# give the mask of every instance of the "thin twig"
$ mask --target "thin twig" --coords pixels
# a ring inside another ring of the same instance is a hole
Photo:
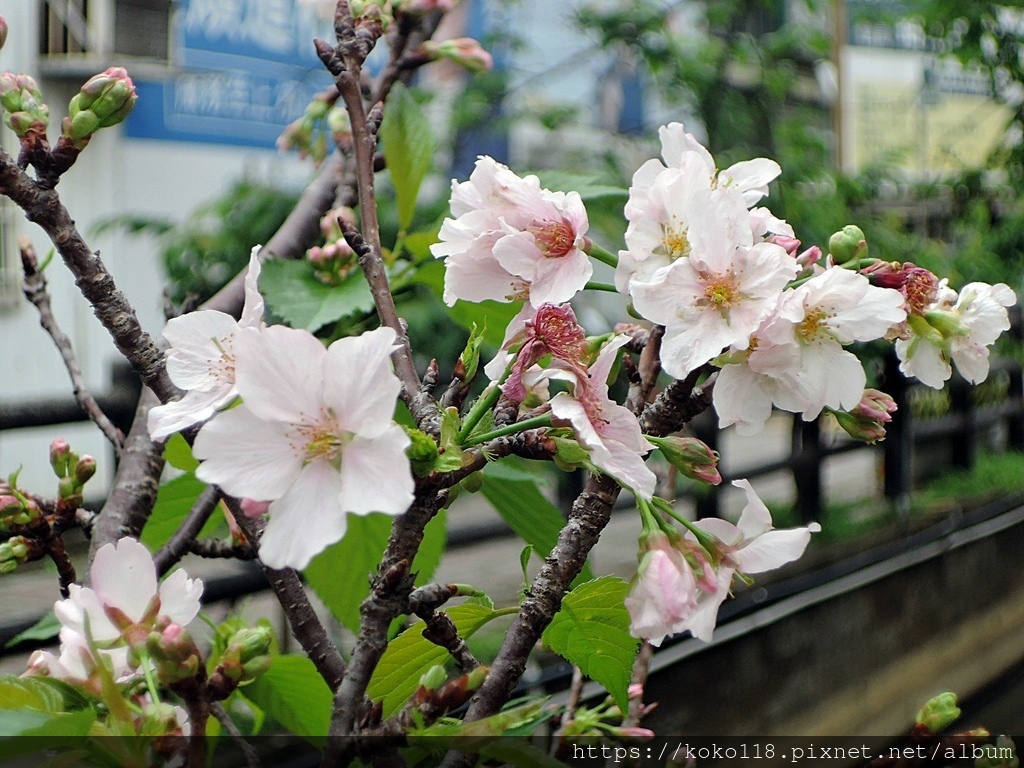
[[[167,542],[154,556],[154,562],[159,577],[163,575],[185,555],[190,549],[190,545],[211,516],[221,498],[220,490],[213,486],[209,486],[200,493],[182,524]]]
[[[59,326],[53,313],[45,276],[38,268],[38,261],[34,247],[26,238],[22,238],[19,244],[24,275],[23,292],[28,301],[36,307],[40,317],[40,323],[50,336],[59,352],[72,382],[75,399],[88,416],[99,428],[113,446],[115,454],[119,455],[124,441],[124,435],[110,420],[100,407],[87,387],[70,339]]]
[[[230,716],[219,702],[213,702],[210,707],[211,712],[226,732],[238,746],[244,757],[249,768],[261,768],[259,753],[256,749],[242,734]]]
[[[24,172],[6,152],[0,149],[0,194],[7,196],[24,210],[27,218],[42,227],[56,247],[64,262],[74,276],[76,285],[92,307],[97,317],[112,337],[117,347],[139,375],[145,385],[154,390],[163,403],[179,394],[167,373],[163,355],[153,338],[143,330],[132,306],[118,288],[99,256],[85,243],[55,189],[45,189]]]
[[[346,666],[337,648],[313,608],[297,573],[292,569],[272,569],[261,562],[261,567],[282,607],[288,620],[292,633],[331,689],[337,690],[345,676]],[[263,529],[262,521],[247,517],[242,511],[238,501],[231,497],[223,496],[224,502],[253,547],[258,549],[258,542]]]
[[[641,691],[646,685],[653,653],[653,647],[649,641],[644,641],[634,662],[631,681],[631,686],[639,686]],[[648,711],[643,702],[643,692],[639,695],[631,696],[629,700],[628,710],[621,723],[622,727],[633,727],[638,726],[644,714]]]
[[[247,544],[239,544],[229,541],[209,539],[196,539],[189,542],[188,552],[204,558],[217,559],[235,559],[245,561],[257,559],[257,553]]]

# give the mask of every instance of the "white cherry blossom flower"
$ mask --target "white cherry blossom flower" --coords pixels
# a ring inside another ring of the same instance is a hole
[[[90,570],[91,588],[72,583],[69,597],[54,604],[55,614],[62,625],[61,640],[68,649],[68,654],[62,653],[60,662],[70,669],[76,660],[72,648],[88,647],[90,639],[100,649],[141,642],[159,617],[183,625],[188,624],[198,614],[203,585],[200,579],[189,579],[184,570],[178,569],[159,584],[152,557],[148,549],[136,540],[126,537],[113,544],[104,545],[97,552]]]
[[[953,293],[943,282],[940,286],[938,299],[931,309],[908,320],[910,338],[896,340],[896,352],[901,361],[900,369],[905,374],[914,376],[928,386],[939,389],[952,374],[951,360],[967,382],[978,383],[986,379],[989,371],[989,347],[1010,325],[1007,308],[1017,302],[1014,292],[1004,284],[991,285],[978,282],[969,284],[963,288],[953,304]]]
[[[391,419],[401,386],[388,360],[395,342],[395,332],[387,327],[337,341],[327,349],[310,333],[281,326],[273,326],[240,335],[236,340],[238,389],[244,403],[217,416],[203,427],[194,443],[194,455],[202,461],[196,475],[233,495],[257,501],[270,501],[269,520],[259,547],[260,560],[272,568],[305,568],[316,554],[345,535],[347,513],[365,515],[376,511],[398,516],[412,503],[414,483],[405,450],[410,439]]]
[[[535,308],[547,303],[562,304],[584,287],[593,272],[593,265],[582,249],[589,224],[579,193],[552,192],[541,188],[536,176],[518,177],[505,166],[488,157],[480,157],[468,182],[453,182],[450,206],[453,217],[444,220],[439,235],[440,241],[430,247],[434,257],[446,257],[444,300],[451,306],[459,299],[470,301],[527,299]]]
[[[263,323],[264,304],[257,287],[260,266],[258,246],[252,249],[245,281],[245,295],[243,311],[238,321],[226,313],[213,310],[196,311],[169,320],[162,334],[171,346],[166,355],[168,375],[176,386],[186,391],[182,398],[153,408],[149,413],[147,425],[153,440],[161,440],[189,426],[208,419],[220,408],[228,404],[236,397],[234,340],[239,330],[245,328],[259,328]]]
[[[693,257],[677,261],[655,273],[650,282],[632,282],[631,289],[635,307],[640,316],[666,327],[661,354],[664,370],[672,376],[682,378],[729,347],[746,348],[750,336],[776,304],[779,294],[799,270],[795,260],[780,246],[765,242],[746,247],[720,241],[716,250],[699,259]]]

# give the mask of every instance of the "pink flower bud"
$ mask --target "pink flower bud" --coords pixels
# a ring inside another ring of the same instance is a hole
[[[446,12],[452,9],[455,4],[454,0],[398,0],[395,4],[395,9],[408,13],[424,13],[436,10]]]
[[[649,640],[655,645],[659,645],[665,636],[674,632],[674,627],[689,618],[697,608],[697,583],[692,571],[680,551],[674,548],[666,535],[659,531],[647,537],[644,545],[647,550],[643,557],[632,589],[625,602],[631,617],[631,632],[634,636]]]
[[[628,685],[627,694],[630,699],[639,699],[643,697],[644,688],[642,684],[636,683]]]
[[[442,41],[428,41],[420,48],[427,56],[434,60],[443,58],[451,61],[474,73],[486,71],[493,67],[493,58],[474,38],[459,38]]]
[[[866,389],[860,402],[851,412],[833,411],[838,422],[843,429],[855,439],[871,443],[884,439],[886,432],[884,424],[891,421],[891,414],[898,410],[895,402],[889,395],[873,389]]]
[[[658,448],[668,461],[687,477],[714,485],[720,484],[722,480],[717,468],[718,454],[697,438],[674,436],[665,438],[647,438]]]
[[[49,451],[49,459],[54,472],[58,478],[66,477],[70,471],[69,463],[72,452],[69,443],[64,438],[56,438],[51,443]]]
[[[817,263],[823,256],[821,249],[815,245],[805,250],[796,257],[798,264],[805,269],[810,267]]]
[[[790,255],[795,257],[802,242],[797,238],[784,235],[774,235],[769,238],[769,241],[784,248]]]
[[[244,497],[241,502],[241,508],[243,512],[247,517],[254,518],[266,514],[269,509],[270,502],[264,501],[258,501]]]
[[[95,458],[87,455],[81,457],[73,469],[75,479],[79,485],[83,485],[96,474],[97,464]]]

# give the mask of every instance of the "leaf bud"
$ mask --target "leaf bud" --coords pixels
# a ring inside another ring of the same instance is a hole
[[[953,692],[947,692],[934,697],[925,704],[916,716],[916,722],[924,727],[933,734],[939,733],[953,723],[962,714],[956,704],[957,698]]]
[[[429,473],[432,469],[439,454],[438,445],[431,436],[415,428],[408,427],[404,428],[410,439],[410,443],[406,450],[406,454],[409,459],[414,474],[421,477]]]
[[[855,225],[847,225],[841,230],[833,234],[829,241],[829,251],[836,264],[843,264],[852,260],[867,257],[868,248],[863,231]]]
[[[435,665],[422,675],[419,681],[420,688],[430,691],[436,690],[442,686],[447,680],[447,675],[443,666]]]

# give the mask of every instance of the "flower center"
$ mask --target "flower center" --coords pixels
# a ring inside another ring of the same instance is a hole
[[[829,335],[824,321],[830,316],[825,310],[819,307],[816,307],[807,311],[803,320],[797,325],[796,332],[797,336],[806,343],[811,343],[819,339]]]
[[[318,424],[304,424],[296,426],[299,438],[294,446],[303,456],[304,465],[317,460],[323,460],[339,467],[342,449],[351,439],[352,435],[340,430],[334,419],[330,418],[325,420]]]
[[[233,347],[234,333],[227,336],[219,339],[213,337],[212,342],[220,352],[220,357],[212,361],[210,367],[210,376],[219,382],[227,384],[235,384],[235,357],[233,353]]]
[[[740,300],[742,296],[735,277],[729,273],[722,275],[713,275],[705,282],[704,298],[707,303],[721,310],[727,310]]]
[[[545,257],[552,258],[562,257],[573,251],[575,243],[575,233],[571,225],[563,219],[558,221],[542,221],[536,222],[530,227],[535,237],[536,244]]]
[[[673,225],[663,227],[662,248],[666,256],[672,261],[689,256],[691,251],[691,246],[688,240],[687,235],[688,228],[680,224],[673,223]]]

